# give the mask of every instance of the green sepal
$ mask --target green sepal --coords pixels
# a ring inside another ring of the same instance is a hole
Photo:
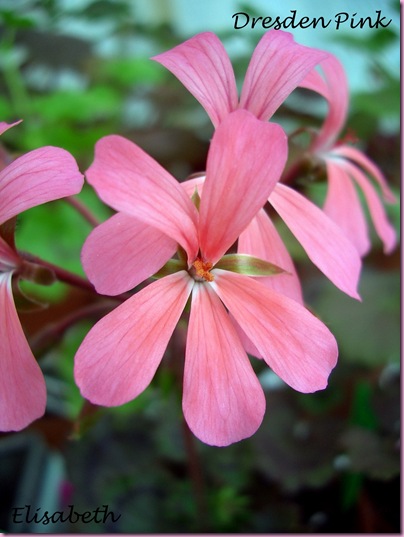
[[[158,279],[162,278],[169,275],[173,274],[181,270],[186,270],[187,268],[186,264],[184,264],[183,260],[174,259],[170,259],[159,271],[152,276],[153,278]]]
[[[247,254],[227,254],[213,267],[249,276],[271,276],[287,272],[276,265]]]
[[[191,199],[191,200],[194,204],[197,210],[199,211],[200,203],[201,200],[198,191],[196,187],[192,196]]]

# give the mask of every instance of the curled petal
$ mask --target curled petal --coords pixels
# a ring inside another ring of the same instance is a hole
[[[15,307],[11,289],[12,272],[0,274],[0,406],[0,431],[19,431],[44,414],[46,405],[46,387],[43,375],[40,368],[33,355],[24,334]]]
[[[117,213],[105,222],[95,228],[88,237],[82,249],[82,261],[84,269],[88,277],[100,294],[115,295],[128,291],[158,271],[172,256],[176,250],[176,242],[154,228],[125,213]]]
[[[14,250],[0,237],[0,273],[5,272],[11,271],[18,266],[21,262],[20,258]]]
[[[370,243],[367,230],[367,226],[362,206],[352,180],[344,169],[338,162],[331,159],[326,160],[328,183],[327,195],[323,209],[326,215],[338,224],[356,247],[360,256],[364,256],[370,250]]]
[[[317,92],[327,99],[328,103],[328,113],[318,135],[315,139],[313,145],[312,150],[317,150],[326,149],[332,146],[337,139],[346,120],[348,111],[349,97],[349,92],[347,78],[343,67],[337,58],[331,54],[320,64],[324,77],[320,77],[317,72],[311,72],[299,85]]]
[[[97,142],[95,150],[95,160],[86,173],[87,180],[96,190],[101,199],[116,210],[129,214],[157,229],[179,243],[186,251],[191,262],[195,259],[198,249],[197,232],[196,230],[198,215],[195,207],[179,183],[152,158],[132,142],[120,136],[113,135],[102,138]]]
[[[260,121],[247,111],[239,110],[229,115],[216,130],[212,140],[208,156],[206,178],[203,187],[200,206],[200,231],[199,235],[201,252],[209,262],[215,263],[235,241],[251,220],[263,206],[283,171],[287,155],[287,141],[285,133],[278,125]]]
[[[277,30],[272,30],[264,34],[253,53],[246,75],[242,90],[240,101],[240,107],[249,110],[259,119],[265,121],[269,119],[288,96],[299,84],[308,72],[317,64],[328,56],[326,52],[304,46],[294,42],[293,36],[289,33]]]
[[[251,278],[214,268],[214,280],[211,284],[223,302],[247,336],[254,344],[263,358],[276,374],[294,389],[307,393],[316,391],[326,387],[330,373],[336,364],[338,353],[337,345],[334,337],[325,325],[297,302],[272,291]]]
[[[207,112],[215,127],[231,112],[237,108],[238,98],[236,84],[233,69],[229,58],[220,40],[214,33],[205,32],[195,36],[183,43],[166,52],[151,58],[164,66],[176,76],[180,81],[201,104]]]
[[[370,181],[360,169],[346,161],[343,164],[344,169],[354,178],[362,190],[365,196],[373,223],[376,231],[383,243],[385,253],[390,253],[394,250],[396,243],[396,234],[394,229],[388,220],[383,206],[376,191]]]
[[[150,383],[165,352],[167,345],[191,292],[194,282],[184,270],[156,281],[143,289],[103,318],[90,330],[77,352],[75,359],[74,373],[76,382],[83,396],[95,404],[106,406],[115,406],[123,404],[137,397]]]
[[[278,184],[271,195],[269,201],[301,244],[312,261],[337,287],[353,298],[360,299],[357,288],[361,267],[361,260],[355,247],[339,227],[321,210],[303,196],[285,185]]]
[[[49,146],[34,150],[18,158],[0,172],[0,224],[28,209],[40,204],[76,194],[82,189],[84,179],[78,168],[74,159],[66,150]]]
[[[332,151],[333,155],[341,156],[352,161],[353,163],[358,165],[364,169],[378,184],[382,191],[383,196],[386,202],[393,203],[397,201],[395,196],[389,187],[387,182],[380,170],[366,155],[354,147],[345,145],[334,148]]]
[[[5,122],[0,122],[0,135],[2,134],[9,129],[20,123],[21,123],[22,119],[11,124],[9,124]]]
[[[187,339],[184,378],[183,413],[190,428],[197,437],[207,444],[218,446],[225,446],[248,437],[255,433],[262,421],[265,410],[265,399],[263,391],[226,311],[219,299],[208,284],[196,283],[194,287]]]
[[[270,288],[303,304],[303,298],[301,286],[293,261],[283,242],[271,220],[264,210],[260,210],[259,212],[240,236],[238,242],[238,252],[246,253],[268,261],[282,268],[285,272],[272,277],[260,278],[260,282]]]

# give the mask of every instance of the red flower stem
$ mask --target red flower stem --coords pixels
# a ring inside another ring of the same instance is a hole
[[[182,420],[183,436],[188,459],[188,465],[190,478],[193,485],[194,493],[196,504],[198,521],[199,527],[198,532],[208,532],[209,523],[207,515],[207,511],[205,499],[205,487],[199,458],[195,444],[195,439],[184,418]]]
[[[90,223],[92,227],[96,227],[101,223],[95,215],[79,200],[73,196],[65,197],[65,201],[77,210],[78,213],[89,223]]]
[[[106,301],[93,303],[83,307],[81,309],[74,311],[58,321],[47,325],[41,331],[31,338],[30,343],[31,348],[36,355],[43,352],[61,338],[66,331],[72,326],[83,319],[93,318],[93,316],[96,320],[109,312],[116,305]]]
[[[80,276],[66,270],[60,267],[31,254],[26,252],[22,252],[18,251],[21,258],[27,261],[34,263],[52,270],[59,281],[66,283],[70,285],[96,293],[93,285],[86,279]]]

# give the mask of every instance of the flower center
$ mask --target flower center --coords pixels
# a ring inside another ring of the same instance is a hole
[[[191,274],[196,280],[201,281],[205,280],[210,282],[214,280],[214,276],[210,271],[213,265],[209,262],[204,262],[201,258],[197,257],[195,261],[193,262],[191,270]]]

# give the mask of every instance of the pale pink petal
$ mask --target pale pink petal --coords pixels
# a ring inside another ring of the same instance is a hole
[[[255,217],[240,236],[238,240],[238,252],[248,254],[263,259],[280,267],[286,272],[272,276],[259,278],[260,283],[303,304],[303,298],[301,286],[293,261],[281,238],[271,220],[264,210],[260,210],[256,217]]]
[[[154,282],[137,293],[102,319],[90,330],[77,352],[75,359],[74,373],[76,382],[83,396],[95,404],[106,406],[117,406],[134,399],[149,385],[164,354],[165,350],[190,294],[194,282],[185,271],[181,271]]]
[[[283,170],[287,156],[287,139],[283,130],[276,124],[259,121],[247,111],[239,110],[229,115],[215,131],[208,154],[206,178],[200,205],[200,248],[205,260],[215,263],[233,243],[264,204],[279,178]]]
[[[116,210],[129,214],[156,228],[176,241],[185,249],[191,262],[195,259],[198,251],[198,244],[196,227],[198,218],[197,210],[179,183],[151,157],[136,145],[122,136],[112,135],[101,139],[96,143],[95,152],[95,160],[86,173],[87,180],[95,189],[102,200]]]
[[[174,241],[156,229],[125,213],[117,213],[108,220],[95,228],[88,237],[82,249],[82,261],[84,270],[99,294],[116,295],[132,289],[140,283],[157,272],[175,253],[177,246]]]
[[[367,230],[367,225],[362,206],[352,180],[344,169],[338,162],[331,159],[326,160],[328,184],[327,194],[323,210],[335,223],[337,223],[356,247],[360,256],[364,256],[370,250],[370,243]]]
[[[21,261],[19,257],[15,251],[0,237],[0,273],[5,272],[11,271],[19,265]]]
[[[11,124],[4,122],[0,122],[0,135],[2,134],[9,129],[22,122],[22,119]]]
[[[347,238],[342,230],[321,210],[299,193],[284,185],[278,184],[270,196],[269,201],[273,206],[300,243],[313,263],[340,289],[352,297],[359,299],[357,288],[361,267],[361,259],[353,243]]]
[[[238,98],[236,84],[233,69],[229,58],[219,38],[214,33],[206,32],[197,35],[168,51],[151,58],[169,69],[200,103],[209,115],[215,127],[231,112],[237,108]]]
[[[341,64],[337,58],[330,54],[326,59],[321,62],[320,66],[323,72],[324,78],[322,81],[317,75],[317,73],[310,73],[300,84],[300,86],[316,91],[328,100],[328,113],[318,135],[313,143],[312,150],[320,150],[329,148],[335,143],[346,121],[348,111],[349,97],[349,93],[348,84],[345,72]]]
[[[391,203],[396,203],[397,199],[389,187],[387,182],[380,170],[363,152],[354,147],[343,145],[337,147],[332,150],[333,155],[341,156],[352,161],[362,167],[372,178],[376,180],[382,191],[385,201]]]
[[[330,373],[336,364],[338,353],[337,345],[334,337],[325,325],[300,304],[271,290],[249,277],[217,269],[213,269],[214,279],[211,285],[249,338],[255,345],[264,359],[277,375],[293,388],[304,393],[317,391],[326,387]]]
[[[184,416],[190,428],[199,439],[210,445],[225,446],[251,436],[261,424],[265,410],[265,399],[262,388],[259,382],[223,305],[209,285],[204,283],[196,283],[193,290],[192,301],[187,340],[184,376],[183,407]]]
[[[387,219],[386,213],[377,193],[370,181],[360,169],[346,161],[343,164],[344,169],[354,178],[364,193],[373,223],[376,231],[383,243],[385,253],[391,253],[394,249],[396,245],[396,234],[394,228]]]
[[[253,53],[246,75],[242,90],[240,101],[240,108],[244,108],[250,111],[258,118],[265,121],[269,119],[288,96],[295,89],[310,70],[328,55],[326,52],[304,46],[294,42],[292,34],[277,30],[272,30],[264,34]]]
[[[195,178],[189,179],[180,183],[182,187],[190,198],[192,197],[195,192],[196,191],[197,191],[199,196],[203,195],[202,194],[203,186],[206,177],[205,175],[201,175]]]
[[[81,190],[84,180],[83,175],[79,172],[76,161],[68,152],[62,149],[49,146],[34,150],[18,158],[0,172],[0,224],[24,211],[40,204],[76,194]]]
[[[23,332],[14,304],[11,288],[12,272],[0,274],[0,405],[0,431],[19,431],[44,414],[46,405],[46,388],[44,378],[40,368],[33,355]]]

